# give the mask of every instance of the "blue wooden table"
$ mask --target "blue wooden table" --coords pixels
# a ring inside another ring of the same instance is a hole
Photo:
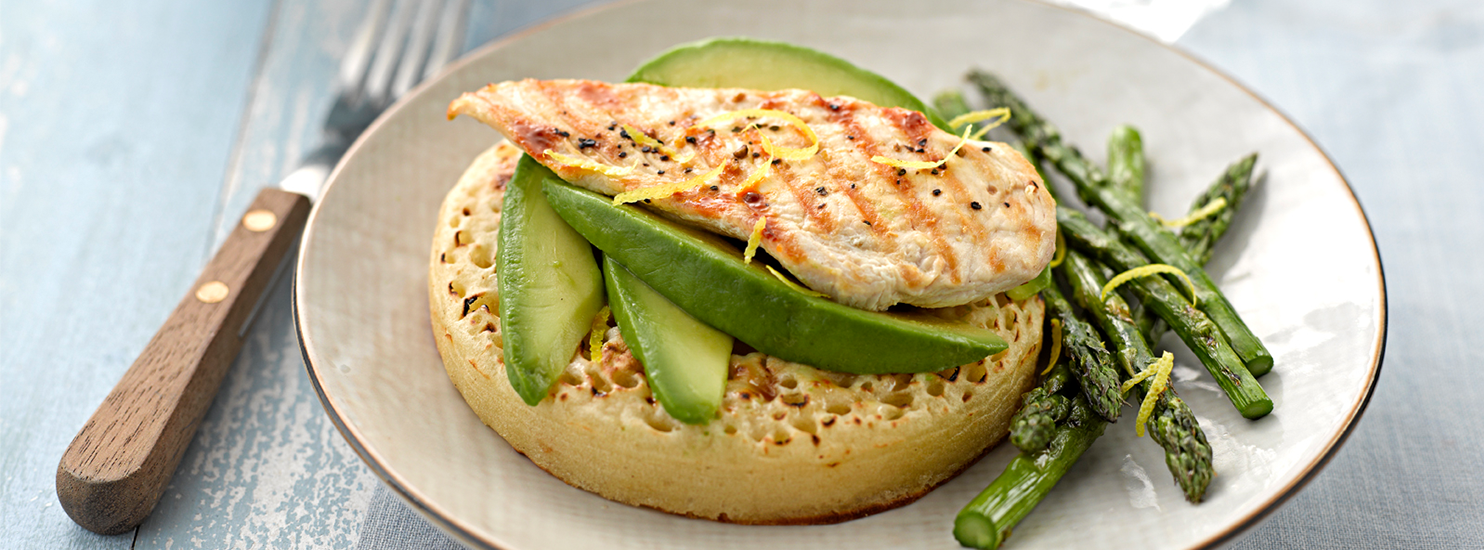
[[[27,548],[264,548],[356,546],[377,481],[329,424],[305,375],[290,317],[287,282],[278,283],[158,509],[134,534],[98,537],[72,524],[58,504],[53,483],[57,462],[67,444],[159,326],[259,188],[276,183],[313,144],[329,104],[334,71],[365,6],[360,0],[192,2],[180,0],[14,2],[0,0],[0,546]],[[1472,246],[1484,240],[1484,185],[1484,8],[1469,0],[1424,3],[1237,0],[1201,21],[1177,42],[1268,97],[1314,135],[1351,179],[1375,226],[1391,289],[1392,330],[1382,382],[1365,421],[1323,475],[1238,546],[1355,547],[1484,546],[1483,419],[1464,404],[1484,400],[1484,389],[1469,367],[1481,361],[1476,327],[1484,321],[1480,261]],[[472,6],[465,48],[583,3],[482,0]]]

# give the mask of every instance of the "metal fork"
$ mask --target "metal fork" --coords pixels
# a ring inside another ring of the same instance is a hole
[[[57,494],[66,513],[81,526],[101,534],[119,534],[133,529],[150,514],[168,483],[242,345],[247,330],[273,282],[289,263],[311,206],[331,170],[359,134],[398,97],[424,79],[438,72],[460,50],[467,0],[374,0],[341,65],[336,99],[325,122],[322,143],[276,188],[264,188],[181,302],[67,448],[57,470]]]

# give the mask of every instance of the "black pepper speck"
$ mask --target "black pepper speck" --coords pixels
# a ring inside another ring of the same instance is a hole
[[[932,192],[933,196],[940,196],[942,192],[941,189],[933,189]]]
[[[976,201],[970,203],[971,208],[975,210],[979,210],[982,209],[982,205]]]

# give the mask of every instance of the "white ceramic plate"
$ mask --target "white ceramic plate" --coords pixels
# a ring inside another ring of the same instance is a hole
[[[1110,128],[1126,121],[1142,129],[1151,166],[1150,207],[1176,214],[1229,162],[1256,149],[1267,178],[1255,189],[1211,265],[1210,272],[1276,357],[1277,368],[1261,380],[1278,408],[1258,422],[1241,419],[1190,354],[1178,356],[1177,387],[1199,416],[1214,450],[1217,476],[1201,506],[1185,504],[1151,441],[1135,439],[1131,422],[1116,423],[1009,540],[1012,548],[1179,548],[1217,545],[1256,523],[1302,486],[1335,451],[1362,412],[1378,373],[1385,332],[1385,293],[1379,259],[1366,221],[1349,187],[1321,151],[1284,117],[1224,76],[1146,37],[1076,12],[1024,1],[766,0],[720,3],[659,0],[625,2],[587,11],[519,33],[486,48],[399,103],[364,135],[337,169],[304,237],[294,299],[306,361],[328,412],[371,468],[420,512],[468,544],[512,549],[756,547],[882,548],[957,547],[950,534],[954,513],[1002,470],[1015,451],[1002,446],[959,477],[912,505],[848,523],[827,526],[747,527],[688,519],[616,504],[565,485],[532,465],[477,419],[447,379],[431,337],[425,286],[428,251],[438,205],[469,161],[497,138],[495,132],[467,119],[447,122],[444,108],[458,93],[505,79],[574,77],[620,80],[641,61],[677,43],[718,35],[743,35],[801,43],[843,57],[901,83],[922,97],[957,83],[971,65],[997,71],[1097,161]]]

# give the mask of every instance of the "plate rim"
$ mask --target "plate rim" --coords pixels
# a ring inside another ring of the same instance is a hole
[[[1363,225],[1377,269],[1376,280],[1379,292],[1379,315],[1369,374],[1364,390],[1348,413],[1344,425],[1326,444],[1326,449],[1306,466],[1302,475],[1296,477],[1253,511],[1191,547],[1198,549],[1214,548],[1229,542],[1262,522],[1304,488],[1327,466],[1354,431],[1370,402],[1380,377],[1389,330],[1389,307],[1384,264],[1369,217],[1353,187],[1327,151],[1284,111],[1222,70],[1180,47],[1162,42],[1147,34],[1097,14],[1041,0],[1012,0],[1057,9],[1075,16],[1086,17],[1138,37],[1156,46],[1179,56],[1223,80],[1273,113],[1319,153],[1325,165],[1341,182]],[[301,253],[295,260],[291,305],[295,331],[307,373],[316,394],[336,429],[366,466],[405,503],[422,517],[467,545],[498,550],[513,548],[495,538],[486,539],[412,488],[389,470],[377,453],[364,444],[358,429],[347,423],[334,398],[325,392],[305,331],[299,296],[299,277],[306,262]],[[560,13],[505,34],[465,54],[436,76],[419,84],[386,110],[354,141],[329,175],[319,195],[323,198],[341,175],[345,160],[358,151],[369,137],[421,96],[426,89],[494,51],[552,26],[649,0],[616,0]],[[315,231],[321,202],[316,200],[299,241],[301,251]]]

